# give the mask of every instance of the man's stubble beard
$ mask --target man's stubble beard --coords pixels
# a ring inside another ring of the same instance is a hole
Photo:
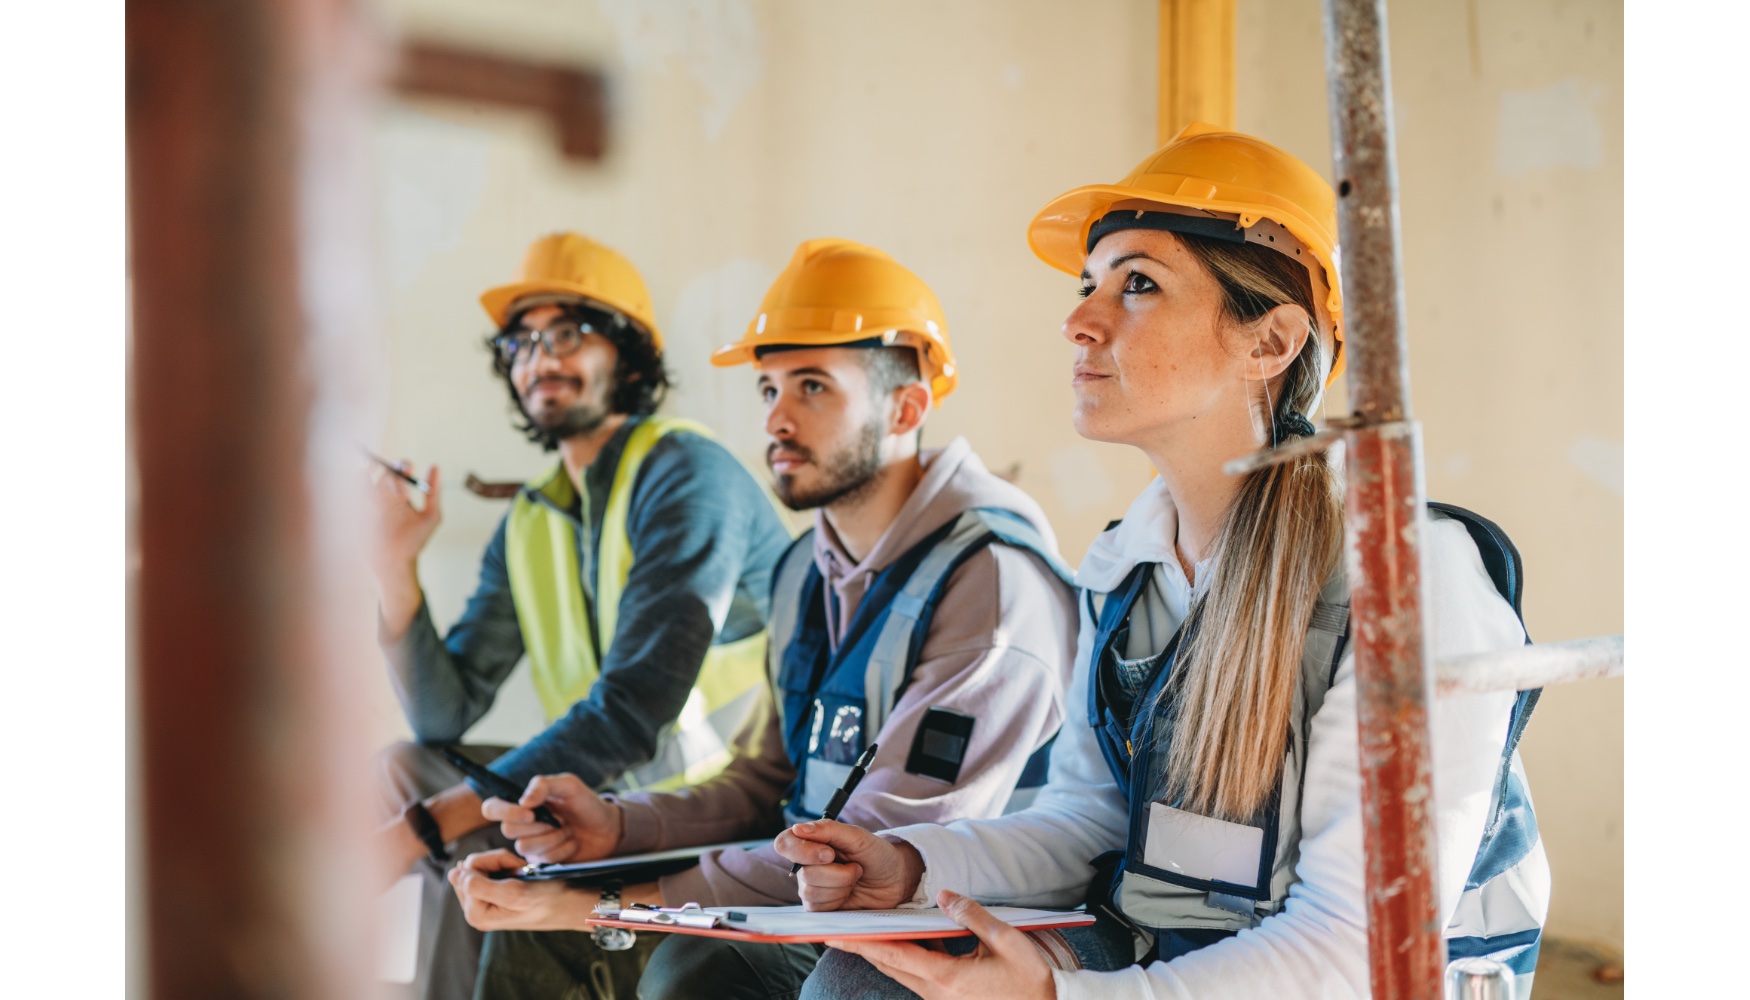
[[[544,419],[530,414],[525,404],[520,406],[526,418],[541,434],[546,441],[554,446],[567,439],[592,433],[601,427],[613,413],[606,392],[597,391],[597,398],[580,401],[565,409],[555,418]]]
[[[802,493],[793,488],[794,476],[780,475],[774,479],[774,492],[789,509],[797,511],[819,508],[846,501],[853,502],[873,490],[881,475],[880,443],[883,433],[880,421],[872,421],[864,427],[853,444],[822,462],[816,463],[821,470],[823,481],[811,490]]]
[[[592,401],[588,403],[580,403],[566,409],[557,420],[551,424],[537,420],[535,425],[555,440],[562,440],[591,433],[600,428],[611,414],[609,408],[601,403]]]

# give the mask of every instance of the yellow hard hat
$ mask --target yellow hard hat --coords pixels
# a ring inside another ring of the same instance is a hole
[[[1301,160],[1262,139],[1199,122],[1188,126],[1115,185],[1093,185],[1074,189],[1052,200],[1031,222],[1028,232],[1029,247],[1047,264],[1073,275],[1081,274],[1096,225],[1112,211],[1169,209],[1194,221],[1184,226],[1168,225],[1159,227],[1214,235],[1261,244],[1294,256],[1312,255],[1319,267],[1309,265],[1320,327],[1331,334],[1333,359],[1327,385],[1334,381],[1345,367],[1335,196],[1329,184]],[[1216,221],[1232,220],[1232,227]]]
[[[880,249],[841,239],[816,239],[803,242],[763,298],[759,311],[741,340],[714,352],[711,359],[716,366],[730,366],[755,361],[757,349],[775,346],[834,346],[877,340],[892,346],[910,346],[918,351],[921,370],[938,405],[954,388],[959,380],[942,308],[932,290],[918,277]]]
[[[531,244],[513,283],[488,289],[479,300],[493,321],[501,327],[508,322],[512,308],[520,299],[545,297],[579,297],[617,311],[647,331],[658,353],[663,349],[663,340],[655,323],[651,297],[641,276],[626,258],[614,250],[574,232],[562,232],[541,237]]]

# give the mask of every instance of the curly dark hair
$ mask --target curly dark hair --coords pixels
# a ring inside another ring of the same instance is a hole
[[[652,337],[646,329],[617,311],[590,303],[574,302],[561,305],[565,317],[600,331],[616,347],[615,383],[609,404],[611,412],[636,416],[650,415],[658,409],[674,382]],[[561,438],[557,432],[539,427],[527,414],[511,376],[512,363],[500,354],[494,342],[499,337],[522,329],[521,319],[527,308],[512,313],[504,326],[486,338],[485,345],[491,353],[493,370],[503,381],[520,421],[517,427],[529,440],[542,446],[545,451],[556,450]]]

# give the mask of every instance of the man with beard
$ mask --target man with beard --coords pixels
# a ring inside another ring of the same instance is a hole
[[[524,654],[550,725],[519,748],[468,746],[463,751],[520,788],[537,774],[567,771],[588,788],[666,790],[709,778],[730,761],[729,741],[766,700],[765,627],[772,567],[791,539],[753,477],[697,424],[654,415],[669,382],[648,293],[640,276],[619,253],[576,234],[563,232],[534,242],[516,282],[488,290],[480,299],[499,329],[490,341],[496,373],[504,379],[529,439],[560,455],[554,469],[521,487],[486,550],[476,588],[460,618],[441,639],[428,613],[416,571],[417,558],[441,519],[441,475],[431,468],[429,498],[417,509],[401,480],[383,476],[378,487],[380,526],[374,561],[379,584],[382,641],[395,690],[418,743],[392,747],[381,759],[386,820],[378,840],[396,875],[417,866],[425,879],[416,992],[427,997],[471,997],[481,935],[467,926],[443,877],[450,858],[504,843],[480,808],[489,791],[467,780],[440,754],[488,711],[498,687]]]
[[[880,747],[839,819],[873,830],[904,823],[993,816],[1020,806],[1043,780],[1046,751],[1061,722],[1075,642],[1076,602],[1044,513],[1027,494],[988,471],[963,438],[937,450],[920,451],[920,428],[959,381],[940,305],[922,281],[882,251],[841,239],[804,242],[770,290],[743,340],[713,355],[719,366],[753,362],[766,411],[767,459],[779,497],[794,510],[814,509],[816,525],[787,551],[774,578],[770,627],[775,714],[752,719],[735,740],[735,758],[720,776],[680,792],[640,791],[597,796],[581,776],[562,774],[535,778],[517,804],[493,799],[485,808],[517,848],[471,856],[450,873],[471,924],[489,930],[477,997],[528,998],[591,993],[607,954],[576,928],[600,905],[785,905],[800,901],[789,863],[769,848],[707,852],[694,868],[604,893],[556,883],[492,880],[491,873],[530,861],[565,862],[776,835],[787,824],[816,820],[865,748]],[[636,989],[639,997],[792,997],[822,951],[813,945],[765,945],[679,936],[659,943]],[[557,830],[533,821],[535,805],[549,808],[563,823]]]

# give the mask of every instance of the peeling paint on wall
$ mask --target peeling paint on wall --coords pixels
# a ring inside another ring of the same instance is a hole
[[[1601,166],[1604,158],[1604,134],[1597,108],[1605,93],[1601,84],[1576,78],[1567,78],[1539,90],[1502,92],[1497,135],[1497,171],[1504,176],[1517,176],[1566,167],[1591,170]]]
[[[601,8],[614,27],[624,61],[633,70],[661,72],[684,71],[702,87],[705,98],[699,111],[706,137],[718,139],[738,106],[763,75],[762,39],[748,0],[602,0]]]

